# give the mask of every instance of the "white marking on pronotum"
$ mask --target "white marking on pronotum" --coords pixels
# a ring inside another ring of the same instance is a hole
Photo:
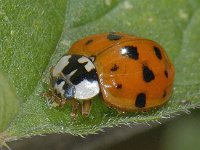
[[[78,59],[79,64],[80,63],[83,63],[88,62],[88,58],[87,58],[83,56],[82,57]]]
[[[69,64],[69,58],[71,58],[71,55],[65,55],[67,56],[63,56],[54,67],[52,73],[52,74],[54,77],[61,72],[64,68],[66,66]]]
[[[84,66],[87,71],[90,72],[91,70],[95,68],[95,67],[91,61],[86,57],[82,56],[82,57],[78,59],[79,64],[80,63],[85,63],[86,62],[88,63]]]
[[[66,76],[70,77],[74,75],[74,74],[77,70],[78,69],[74,70],[71,72],[69,72],[71,73]]]
[[[54,89],[63,96],[65,91],[64,92],[63,87],[65,83],[65,81],[63,81],[59,84],[56,83],[54,86]]]
[[[79,84],[75,86],[76,90],[76,92],[74,96],[76,99],[85,100],[83,99],[88,99],[92,98],[98,94],[100,90],[99,86],[98,81],[89,82],[88,80],[83,80],[83,81],[79,83]]]
[[[94,63],[95,57],[95,56],[91,56],[90,58]]]
[[[89,62],[85,65],[85,69],[89,72],[93,69],[95,69],[95,67],[92,62]]]
[[[74,70],[67,75],[66,74],[65,79],[69,80],[71,77],[72,76],[76,73],[77,69],[75,70]]]

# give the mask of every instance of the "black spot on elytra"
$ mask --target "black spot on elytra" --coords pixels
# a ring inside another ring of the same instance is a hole
[[[117,71],[119,69],[119,65],[118,67],[115,63],[110,70],[113,71]]]
[[[154,47],[154,51],[157,57],[157,58],[161,60],[162,58],[161,52],[159,48],[158,47]]]
[[[93,40],[91,39],[87,41],[86,42],[85,44],[87,45],[93,42]]]
[[[168,73],[166,69],[164,72],[164,73],[166,77],[167,79],[168,77]]]
[[[166,97],[167,93],[164,89],[164,91],[162,96],[163,98]]]
[[[126,46],[122,48],[121,49],[121,54],[129,57],[136,60],[139,58],[139,54],[137,48],[138,47],[130,46]]]
[[[121,89],[122,88],[122,84],[117,84],[116,87],[117,89]]]
[[[143,66],[143,79],[145,82],[149,82],[155,79],[155,76],[152,70],[150,70],[148,66],[144,65]]]
[[[89,62],[80,63],[79,64],[78,59],[82,57],[81,55],[72,55],[72,57],[68,60],[69,62],[67,66],[65,66],[65,67],[62,71],[62,72],[65,76],[69,75],[72,71],[76,71],[75,72],[70,78],[70,80],[73,85],[77,85],[78,84],[82,81],[84,80],[88,80],[90,82],[96,81],[98,80],[97,75],[96,69],[92,69],[88,72],[85,67],[85,65]]]
[[[114,40],[118,40],[122,38],[122,36],[120,35],[115,34],[117,33],[110,33],[107,35],[107,39],[112,40],[110,41]]]
[[[141,108],[145,107],[146,101],[146,95],[143,93],[139,93],[136,98],[135,105],[136,107]]]

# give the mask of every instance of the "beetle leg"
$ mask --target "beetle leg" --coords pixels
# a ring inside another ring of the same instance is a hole
[[[42,94],[42,96],[51,101],[57,104],[57,106],[63,107],[67,102],[66,100],[59,97],[58,97],[52,89],[49,89],[49,91]]]
[[[78,115],[78,111],[80,108],[80,103],[78,101],[74,99],[75,100],[71,100],[72,108],[71,117],[74,119],[76,119]]]
[[[82,115],[84,116],[88,116],[90,114],[91,106],[91,100],[84,100],[82,104]]]

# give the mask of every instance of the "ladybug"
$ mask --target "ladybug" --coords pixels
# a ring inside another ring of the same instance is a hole
[[[69,50],[68,53],[61,57],[57,64],[51,68],[51,76],[50,78],[52,89],[47,95],[50,96],[61,106],[67,103],[72,103],[72,116],[77,116],[77,110],[81,107],[79,107],[82,103],[82,115],[88,116],[90,112],[92,98],[101,93],[104,101],[109,107],[117,109],[118,111],[129,112],[146,111],[152,108],[156,108],[165,104],[169,99],[172,92],[175,72],[174,67],[163,48],[159,44],[154,41],[122,33],[114,32],[109,33],[95,34],[82,39],[74,43]]]

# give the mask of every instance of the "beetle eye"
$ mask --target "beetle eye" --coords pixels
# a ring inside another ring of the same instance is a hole
[[[54,92],[58,95],[57,96],[66,98],[66,100],[70,100],[74,98],[75,92],[76,90],[74,85],[69,82],[68,82],[61,78],[57,78],[55,81],[54,86],[54,90],[57,92]]]
[[[65,83],[63,87],[64,92],[65,90],[64,95],[64,97],[68,100],[70,100],[74,98],[75,92],[76,90],[74,85],[70,84],[69,84],[65,82]]]

